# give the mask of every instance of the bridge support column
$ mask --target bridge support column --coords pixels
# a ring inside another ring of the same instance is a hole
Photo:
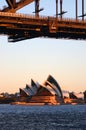
[[[56,18],[58,18],[58,0],[56,0]]]
[[[16,1],[17,0],[13,0],[13,7],[15,7]]]
[[[76,0],[76,21],[78,17],[78,1]]]
[[[35,0],[35,14],[38,18],[39,16],[39,0]]]
[[[8,5],[11,10],[11,12],[15,12],[14,9],[16,4],[16,0],[6,0],[6,1]]]
[[[60,14],[62,20],[62,0],[60,0],[60,12],[61,16]]]
[[[82,20],[84,20],[84,0],[82,0]]]

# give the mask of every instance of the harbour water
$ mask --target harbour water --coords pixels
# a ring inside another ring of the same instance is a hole
[[[67,105],[49,106],[48,105],[42,106],[30,106],[12,105],[2,105],[1,103],[0,108],[0,130],[86,130],[86,105]]]

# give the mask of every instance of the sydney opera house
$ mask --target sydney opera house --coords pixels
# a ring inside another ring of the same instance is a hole
[[[47,79],[43,84],[39,84],[39,83],[34,81],[34,80],[31,79],[31,83],[30,85],[26,84],[26,87],[22,89],[21,87],[20,89],[20,101],[24,101],[30,103],[35,104],[39,103],[37,104],[58,104],[63,102],[63,96],[62,91],[59,85],[55,79],[50,75],[49,75]]]
[[[43,84],[39,84],[39,83],[31,79],[31,83],[29,86],[27,83],[25,88],[21,88],[19,89],[20,93],[19,91],[20,95],[19,102],[22,102],[27,103],[32,105],[34,104],[43,105],[41,104],[45,105],[49,104],[48,105],[66,104],[81,104],[86,103],[86,91],[83,93],[79,93],[64,91],[62,91],[60,86],[56,80],[50,75],[48,77]]]

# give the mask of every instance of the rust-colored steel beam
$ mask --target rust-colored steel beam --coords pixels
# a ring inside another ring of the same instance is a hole
[[[3,9],[2,11],[9,12],[16,12],[18,10],[31,3],[36,0],[22,0],[16,3],[14,1],[15,5],[14,10],[12,8],[8,7]],[[9,1],[11,0],[7,0],[5,1]],[[9,4],[10,4],[10,3],[9,2]]]
[[[16,4],[16,0],[6,0],[7,3],[9,7],[12,11],[13,12],[14,12],[15,4]]]
[[[7,3],[10,8],[13,8],[13,5],[12,0],[6,0]]]
[[[13,8],[14,6],[15,8],[16,0],[11,0],[13,4]]]

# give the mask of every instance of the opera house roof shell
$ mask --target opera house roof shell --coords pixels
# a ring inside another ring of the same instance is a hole
[[[20,90],[20,95],[23,96],[32,96],[36,94],[37,90],[39,87],[39,86],[38,82],[35,82],[35,81],[31,79],[31,85],[26,84],[26,87],[22,89],[21,87]]]
[[[40,96],[42,90],[43,92],[44,90],[48,92],[49,92],[48,94],[47,92],[47,96],[49,93],[54,96],[56,96],[60,98],[62,98],[63,97],[61,89],[59,85],[55,79],[50,75],[49,75],[47,79],[42,85],[37,82],[35,82],[35,81],[31,79],[31,85],[26,84],[26,87],[22,89],[20,87],[20,96],[33,96],[37,94],[38,92]],[[40,92],[39,90],[40,88]]]

